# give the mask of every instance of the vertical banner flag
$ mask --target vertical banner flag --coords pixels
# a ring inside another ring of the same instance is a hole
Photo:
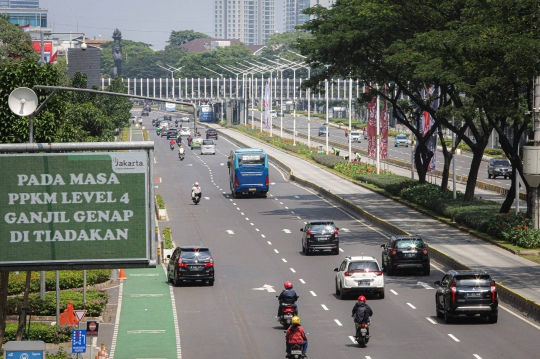
[[[265,89],[264,105],[265,109],[264,120],[265,126],[269,127],[270,115],[270,105],[271,107],[270,100],[270,88],[269,83],[267,83]]]
[[[437,149],[438,131],[437,129],[430,137],[426,142],[427,149],[433,152],[433,156],[428,166],[428,171],[432,171],[436,170]],[[431,85],[429,89],[429,94],[424,89],[422,92],[423,99],[427,101],[428,97],[432,99],[430,103],[433,110],[437,111],[439,105],[438,94],[438,90]],[[436,124],[433,118],[428,112],[424,111],[423,115],[420,122],[420,132],[424,135]],[[415,151],[416,153],[416,146]]]
[[[367,132],[368,146],[368,156],[372,158],[376,158],[377,154],[376,155],[377,150],[376,147],[377,143],[376,139],[377,129],[377,98],[375,95],[368,104],[368,128]],[[370,90],[370,87],[366,87],[366,92]]]
[[[380,153],[380,160],[386,160],[388,156],[388,130],[389,120],[387,102],[386,98],[385,98],[380,120],[381,130]],[[384,94],[386,94],[386,84],[385,86]]]

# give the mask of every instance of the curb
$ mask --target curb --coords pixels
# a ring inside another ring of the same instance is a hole
[[[287,174],[292,181],[313,190],[320,196],[348,211],[385,230],[390,233],[400,235],[409,235],[411,234],[372,214],[339,196],[332,193],[313,183],[295,176],[290,168],[274,157],[269,155],[269,157],[276,166]],[[496,283],[499,299],[503,302],[518,310],[527,317],[540,322],[540,304],[523,296],[508,288],[501,283]],[[474,270],[440,250],[430,246],[430,256],[434,261],[452,269],[465,270]],[[237,145],[244,147],[248,146],[222,132],[221,135]],[[467,232],[481,239],[475,233]],[[452,224],[445,221],[440,221],[446,224]],[[422,213],[433,216],[429,213],[423,212]],[[463,230],[460,225],[458,229]]]

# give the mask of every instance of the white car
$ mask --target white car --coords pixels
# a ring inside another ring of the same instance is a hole
[[[191,135],[191,130],[187,127],[182,127],[180,130],[180,136],[187,136]]]
[[[353,142],[357,141],[359,144],[361,141],[361,136],[360,131],[351,131],[350,135],[351,137],[351,142]]]
[[[190,121],[189,117],[185,116],[181,118],[181,122],[188,122]]]
[[[372,294],[377,294],[380,299],[384,298],[385,294],[384,275],[376,259],[371,256],[347,256],[343,261],[339,268],[335,268],[334,271],[337,272],[335,279],[336,294],[343,300],[349,295]]]
[[[210,154],[215,155],[216,151],[216,142],[212,139],[205,139],[207,140],[202,140],[201,149],[201,155],[208,154]]]

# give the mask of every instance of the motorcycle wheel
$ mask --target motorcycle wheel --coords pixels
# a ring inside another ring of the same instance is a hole
[[[366,338],[362,336],[358,337],[357,336],[357,341],[360,347],[364,348],[366,345]]]

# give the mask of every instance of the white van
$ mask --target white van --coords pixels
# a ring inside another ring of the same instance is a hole
[[[270,114],[271,118],[275,118],[277,117],[277,113],[276,110],[270,110]]]
[[[201,155],[208,154],[210,154],[215,155],[216,151],[216,144],[214,140],[212,139],[205,139],[207,140],[202,140],[201,151]]]
[[[351,142],[357,141],[359,144],[361,141],[361,136],[360,131],[351,131],[350,135],[351,137]]]

